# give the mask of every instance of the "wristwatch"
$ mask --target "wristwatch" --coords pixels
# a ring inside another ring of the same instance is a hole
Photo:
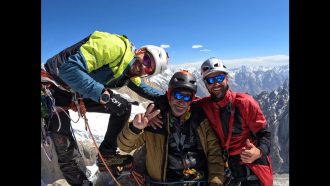
[[[108,103],[110,100],[110,95],[108,94],[103,93],[101,96],[101,100],[106,103]]]

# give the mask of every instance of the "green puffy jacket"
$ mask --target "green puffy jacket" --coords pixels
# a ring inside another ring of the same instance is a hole
[[[147,99],[151,99],[155,96],[162,95],[161,91],[154,88],[145,83],[140,77],[129,78],[128,74],[132,65],[135,61],[134,56],[134,47],[126,36],[117,35],[105,32],[96,31],[89,36],[81,41],[70,47],[65,49],[58,54],[48,60],[45,65],[45,69],[52,75],[57,82],[68,86],[75,91],[79,93],[85,98],[90,98],[98,103],[103,87],[114,88],[119,88],[126,85],[131,89]]]

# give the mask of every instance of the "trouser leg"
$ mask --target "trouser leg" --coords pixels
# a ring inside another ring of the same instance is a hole
[[[131,105],[129,105],[129,109],[128,110],[125,114],[121,116],[117,116],[114,114],[110,115],[108,126],[104,139],[101,144],[99,149],[100,149],[101,154],[106,155],[116,154],[117,144],[117,137],[118,135],[121,131],[126,123],[127,123],[131,113]]]
[[[128,120],[130,116],[131,112],[131,104],[128,104],[127,112],[125,112],[125,114],[121,116],[117,116],[116,114],[111,114],[109,119],[108,126],[104,139],[101,143],[99,149],[102,155],[112,155],[116,154],[117,144],[117,137],[120,132],[123,128],[125,124]],[[109,113],[109,112],[105,110],[104,106],[101,105],[89,99],[84,99],[84,102],[86,106],[87,111],[90,112]]]
[[[261,184],[259,180],[248,181],[244,181],[232,180],[228,186],[261,186]]]
[[[233,180],[227,185],[230,186],[240,186],[241,181],[240,183],[240,181]]]
[[[261,186],[261,184],[259,180],[254,180],[252,181],[245,181],[241,183],[241,186]]]
[[[123,108],[127,111],[121,116],[119,116],[114,113],[110,114],[109,122],[108,123],[108,127],[104,139],[101,144],[99,148],[100,152],[102,155],[104,162],[101,159],[98,155],[97,164],[100,171],[107,171],[106,167],[104,163],[108,166],[116,177],[122,172],[117,169],[117,165],[122,167],[127,165],[133,161],[133,157],[129,155],[120,155],[116,153],[117,147],[117,137],[120,132],[125,124],[128,120],[130,116],[131,110],[131,104],[127,104],[127,108]],[[104,106],[89,99],[84,99],[84,103],[88,112],[108,113],[111,112],[106,110]]]
[[[55,115],[51,118],[50,125],[50,130],[52,133],[52,137],[57,155],[58,159],[58,163],[63,175],[69,184],[74,185],[82,185],[87,178],[85,174],[86,168],[84,163],[79,153],[77,144],[72,135],[70,127],[70,119],[66,116],[64,112],[58,112],[61,122],[61,126],[59,131],[57,131],[59,124],[57,116]]]
[[[261,186],[261,184],[258,178],[254,173],[248,166],[243,164],[241,165],[240,166],[239,161],[232,161],[232,165],[236,164],[232,168],[232,172],[235,178],[230,182],[229,186]],[[235,157],[238,158],[238,157],[239,156]]]

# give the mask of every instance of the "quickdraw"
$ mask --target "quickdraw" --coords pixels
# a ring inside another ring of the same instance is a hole
[[[188,168],[183,170],[183,175],[184,173],[185,177],[189,178],[193,181],[200,180],[203,176],[202,174],[197,171],[193,168],[192,169]]]
[[[46,119],[50,117],[52,113],[51,112],[51,100],[48,98],[47,93],[49,92],[45,91],[45,86],[44,84],[44,88],[42,84],[41,97],[41,147],[43,150],[48,160],[51,161],[53,160],[53,146],[51,140],[51,138],[48,131],[48,127],[46,123]]]
[[[228,150],[224,149],[226,150],[223,150],[222,157],[223,157],[224,165],[225,171],[224,169],[225,173],[225,177],[230,177],[231,175],[231,171],[229,167],[229,161],[228,163],[229,157],[229,155]]]
[[[232,176],[231,169],[229,167],[229,154],[228,150],[224,149],[226,150],[223,150],[222,155],[224,162],[224,169],[225,183],[224,181],[223,186],[227,186],[231,181],[233,177]]]
[[[51,139],[47,130],[46,124],[45,123],[44,118],[41,118],[41,147],[43,150],[48,160],[51,161],[53,160],[53,146],[51,140]]]

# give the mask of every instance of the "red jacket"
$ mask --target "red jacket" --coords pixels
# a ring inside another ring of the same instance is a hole
[[[256,161],[250,164],[247,164],[258,177],[261,182],[265,185],[272,185],[272,169],[269,155],[270,147],[270,133],[266,129],[266,120],[256,100],[250,95],[242,93],[236,93],[235,103],[235,113],[232,132],[232,136],[229,141],[228,150],[230,156],[238,155],[241,153],[241,149],[246,146],[246,139],[249,139],[255,146],[259,148],[264,158],[259,158],[264,160],[264,162]],[[199,100],[197,102],[203,109],[209,120],[212,127],[215,131],[218,137],[221,139],[221,131],[224,135],[224,142],[221,143],[223,147],[228,138],[228,126],[230,115],[230,109],[231,101],[233,98],[233,92],[229,89],[222,100],[215,102],[210,97],[206,97]]]

